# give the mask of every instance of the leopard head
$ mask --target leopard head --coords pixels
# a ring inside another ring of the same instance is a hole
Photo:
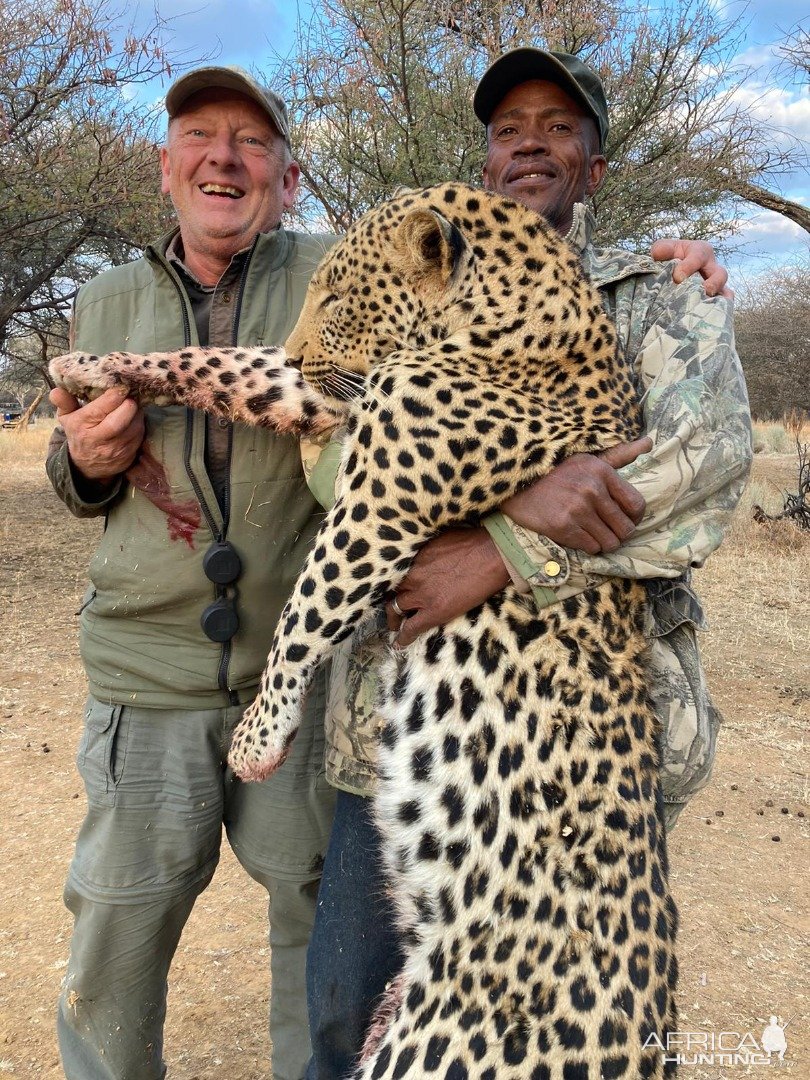
[[[311,281],[300,317],[284,347],[291,362],[300,364],[305,379],[327,398],[349,401],[360,395],[367,372],[394,352],[424,348],[448,336],[457,317],[459,300],[471,291],[473,258],[468,244],[459,229],[426,202],[422,193],[414,192],[389,200],[360,218],[322,261]]]

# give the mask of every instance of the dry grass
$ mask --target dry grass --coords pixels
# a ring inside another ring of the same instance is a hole
[[[18,469],[39,462],[44,462],[49,439],[55,425],[55,420],[44,419],[22,431],[12,430],[0,430],[0,484]]]
[[[790,454],[795,452],[796,438],[801,436],[804,426],[789,416],[782,421],[755,421],[753,425],[753,440],[755,453]]]
[[[679,1005],[683,1032],[751,1032],[759,1039],[770,1012],[793,1020],[788,1030],[787,1076],[810,1076],[810,984],[807,965],[807,874],[808,774],[806,744],[808,685],[807,643],[810,638],[810,540],[786,521],[760,526],[751,519],[751,503],[779,510],[783,489],[795,487],[796,455],[761,454],[755,460],[752,482],[725,544],[695,577],[712,629],[701,641],[713,695],[725,717],[713,782],[685,810],[671,841],[672,885],[681,911]],[[100,523],[72,519],[52,494],[42,468],[50,425],[42,424],[22,436],[0,431],[0,608],[4,613],[0,673],[0,819],[6,823],[3,851],[4,887],[0,894],[0,1074],[35,1080],[60,1080],[52,1017],[69,948],[70,920],[60,894],[84,802],[74,762],[85,685],[77,650],[75,616]],[[266,897],[227,853],[213,883],[198,902],[173,964],[166,1049],[172,1080],[268,1080]],[[717,1080],[760,1075],[761,1068],[683,1068],[687,1080]]]
[[[753,475],[733,521],[726,541],[704,569],[696,573],[695,584],[707,604],[712,628],[707,651],[707,666],[715,678],[726,678],[729,672],[742,668],[750,669],[751,659],[747,646],[753,637],[761,643],[755,663],[776,677],[793,666],[800,656],[806,657],[810,632],[810,586],[807,569],[810,559],[810,535],[787,520],[759,524],[753,520],[751,508],[756,503],[775,513],[782,505],[781,485],[788,486],[796,471],[793,460],[783,463],[757,457],[754,463]]]
[[[673,880],[683,919],[680,947],[682,972],[679,993],[682,1030],[702,1032],[715,1030],[750,1031],[758,1040],[770,1013],[794,1018],[787,1033],[789,1075],[808,1075],[810,994],[807,970],[807,803],[810,796],[807,756],[809,691],[807,656],[810,637],[810,536],[788,521],[758,524],[751,517],[754,502],[773,512],[781,509],[784,489],[796,490],[796,453],[784,456],[761,454],[755,458],[752,477],[724,544],[694,579],[705,605],[711,629],[700,641],[713,697],[724,715],[713,782],[691,803],[671,841]],[[719,1080],[733,1071],[699,1067],[688,1070],[690,1080]],[[735,1066],[733,1076],[758,1076],[756,1066]]]

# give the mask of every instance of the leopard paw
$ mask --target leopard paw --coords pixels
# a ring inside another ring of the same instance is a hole
[[[228,757],[228,763],[237,777],[244,781],[262,781],[279,769],[289,755],[298,727],[281,726],[270,722],[257,699],[246,711],[234,730]]]
[[[63,388],[76,397],[88,400],[93,400],[109,388],[119,385],[127,386],[126,381],[117,370],[106,362],[108,358],[81,352],[74,352],[56,357],[50,362],[49,371],[54,384]]]

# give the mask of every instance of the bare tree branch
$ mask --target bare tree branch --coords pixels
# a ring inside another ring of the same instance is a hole
[[[110,0],[60,0],[56,3],[33,0],[3,0],[0,27],[0,363],[0,377],[10,365],[25,364],[26,350],[17,349],[17,340],[62,333],[66,312],[79,286],[105,266],[129,260],[146,241],[163,232],[170,219],[158,193],[157,113],[134,98],[131,88],[171,72],[172,65],[162,46],[166,25],[159,16],[136,37]],[[30,356],[31,378],[42,380],[45,366]]]
[[[333,228],[343,228],[397,186],[422,186],[451,178],[479,183],[484,155],[484,134],[470,107],[472,89],[490,60],[508,48],[532,43],[576,52],[601,73],[611,105],[611,132],[607,149],[610,165],[605,185],[595,200],[602,241],[644,245],[663,232],[719,239],[734,232],[739,210],[730,182],[768,187],[766,178],[802,160],[802,147],[780,141],[734,98],[749,73],[733,63],[744,42],[745,26],[732,24],[712,0],[678,0],[650,11],[613,0],[596,0],[585,7],[574,0],[477,0],[467,3],[427,0],[321,0],[309,22],[299,27],[299,44],[293,56],[278,59],[278,87],[292,96],[291,111],[309,194],[301,206],[304,221],[325,215]]]
[[[747,201],[769,210],[774,211],[788,218],[810,233],[810,208],[785,198],[758,185],[742,179],[733,178],[728,181],[728,190],[733,194]]]

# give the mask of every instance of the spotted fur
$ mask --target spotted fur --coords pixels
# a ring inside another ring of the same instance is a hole
[[[91,401],[113,386],[121,386],[142,404],[181,404],[256,426],[267,426],[282,434],[313,435],[332,429],[344,412],[330,407],[328,402],[307,383],[297,369],[287,365],[285,349],[277,347],[231,348],[220,350],[205,350],[189,347],[174,352],[139,355],[126,352],[115,352],[100,356],[77,352],[58,357],[50,363],[50,371],[55,384]]]
[[[382,736],[377,814],[407,953],[405,966],[356,1075],[359,1080],[602,1080],[664,1076],[660,1045],[675,1025],[676,912],[668,890],[665,839],[661,825],[656,726],[643,684],[644,590],[631,581],[608,580],[540,613],[511,587],[473,611],[386,658],[380,671]],[[615,334],[570,248],[531,211],[493,195],[452,183],[398,197],[361,218],[320,264],[286,349],[323,400],[324,414],[352,397],[337,497],[280,621],[259,694],[235,732],[229,759],[240,776],[258,780],[282,764],[297,726],[302,696],[316,666],[403,577],[417,549],[443,526],[475,523],[512,493],[575,451],[594,451],[637,434],[634,393],[616,353]],[[186,403],[178,357],[189,358],[196,384],[212,387],[220,408],[232,408],[236,388],[253,368],[252,350],[190,350],[171,356],[152,390]],[[252,422],[273,422],[276,400],[264,410],[237,413]],[[83,359],[81,380],[105,361]],[[138,358],[130,358],[125,378],[131,387]]]

